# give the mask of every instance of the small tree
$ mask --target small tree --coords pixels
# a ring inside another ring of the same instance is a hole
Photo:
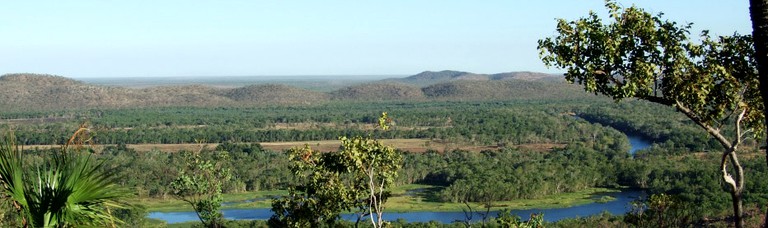
[[[384,204],[390,195],[387,191],[397,177],[397,173],[401,166],[402,156],[392,148],[384,145],[379,140],[357,136],[352,138],[340,137],[342,150],[326,153],[318,153],[306,145],[302,148],[294,148],[288,151],[289,156],[293,163],[292,169],[294,173],[303,183],[297,186],[289,188],[289,195],[273,202],[272,209],[275,214],[270,220],[270,225],[284,227],[316,227],[324,224],[329,225],[335,222],[341,212],[356,209],[360,219],[368,215],[374,228],[384,226],[383,218]],[[387,123],[388,119],[387,114],[383,113],[379,120],[379,127],[383,130],[389,129]]]
[[[223,216],[220,210],[221,204],[223,200],[222,195],[222,187],[231,177],[229,169],[224,166],[229,157],[227,152],[210,152],[214,153],[211,159],[204,158],[201,154],[202,150],[197,152],[184,151],[182,155],[184,161],[184,165],[178,176],[171,184],[171,188],[175,196],[191,205],[197,214],[201,222],[207,227],[221,227],[223,220]]]
[[[352,210],[357,200],[363,192],[362,183],[354,183],[341,171],[347,168],[340,166],[334,166],[329,164],[336,164],[338,160],[330,153],[320,153],[311,149],[308,145],[300,148],[293,148],[288,151],[289,158],[292,162],[291,170],[301,183],[294,186],[289,187],[289,194],[273,201],[272,206],[273,215],[269,220],[270,227],[320,227],[324,225],[333,225],[341,212]]]
[[[694,43],[688,37],[691,24],[681,25],[661,19],[662,14],[653,15],[633,6],[624,10],[612,1],[605,1],[612,22],[605,24],[594,12],[590,12],[588,17],[573,21],[558,19],[557,36],[539,40],[538,46],[543,62],[547,65],[566,69],[566,79],[583,85],[586,91],[609,96],[616,100],[635,98],[674,107],[704,129],[720,143],[723,148],[720,171],[732,197],[736,226],[742,227],[741,199],[744,182],[744,174],[735,151],[749,131],[756,136],[763,136],[764,107],[761,99],[752,40],[750,36],[735,35],[711,38],[706,30],[700,34],[701,43]],[[721,133],[722,126],[731,125],[734,133],[729,135]],[[728,169],[728,162],[733,169]]]

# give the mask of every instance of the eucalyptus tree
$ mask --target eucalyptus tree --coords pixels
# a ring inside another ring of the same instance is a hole
[[[196,152],[184,151],[182,155],[184,163],[182,169],[175,180],[170,185],[174,196],[190,204],[197,214],[201,222],[207,227],[221,227],[223,222],[223,215],[220,210],[223,199],[222,194],[222,189],[225,183],[231,179],[230,169],[226,166],[229,156],[227,152],[221,151],[210,152],[212,156],[203,156],[204,149]]]
[[[342,211],[355,211],[358,215],[357,226],[364,217],[368,216],[373,227],[382,227],[384,223],[383,218],[384,204],[389,196],[389,189],[397,178],[397,174],[402,165],[402,155],[391,147],[384,145],[381,141],[368,137],[355,136],[351,137],[340,136],[341,147],[339,151],[324,153],[312,150],[307,144],[301,148],[293,148],[287,152],[293,164],[291,169],[301,183],[290,188],[288,195],[274,201],[271,207],[274,213],[269,222],[271,226],[282,227],[316,227],[333,224],[339,216]],[[389,128],[387,124],[389,120],[385,112],[379,119],[379,128],[385,131]]]
[[[131,206],[123,200],[131,194],[117,184],[117,174],[103,168],[103,162],[94,162],[91,158],[90,154],[86,154],[87,149],[77,142],[85,142],[90,139],[88,128],[80,128],[60,151],[51,155],[36,171],[28,172],[31,168],[22,161],[25,155],[15,144],[15,139],[12,134],[0,142],[0,182],[3,188],[3,195],[12,201],[13,206],[19,214],[21,219],[20,224],[24,227],[65,227],[76,226],[113,227],[122,222],[111,214],[111,210]]]
[[[731,36],[712,37],[704,30],[699,37],[700,42],[693,42],[689,36],[691,24],[680,24],[662,19],[662,14],[653,15],[637,7],[622,8],[612,1],[606,1],[610,22],[606,23],[593,11],[588,16],[574,21],[557,19],[557,35],[539,40],[538,47],[542,60],[546,65],[566,69],[565,77],[569,82],[582,84],[586,91],[609,96],[616,100],[634,98],[675,107],[717,140],[724,148],[720,164],[720,171],[732,197],[737,226],[742,227],[742,193],[745,177],[736,152],[744,137],[750,135],[761,136],[764,129],[764,107],[759,88],[759,80],[756,67],[755,52],[751,36],[735,34]],[[734,134],[724,134],[722,130],[726,126],[732,127]]]

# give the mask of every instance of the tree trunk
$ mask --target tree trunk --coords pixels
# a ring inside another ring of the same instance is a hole
[[[750,0],[750,8],[749,8],[753,31],[753,40],[756,51],[756,58],[758,67],[760,87],[761,95],[763,99],[764,109],[764,116],[768,117],[768,0]],[[768,165],[768,149],[766,149],[766,165]],[[764,227],[768,227],[768,221],[762,226]],[[768,220],[768,211],[766,211],[766,220]],[[765,121],[766,125],[768,130],[768,121]],[[766,140],[768,146],[768,136]]]
[[[743,218],[742,213],[743,209],[742,202],[742,195],[740,191],[737,191],[732,189],[731,193],[733,206],[735,227],[739,228],[743,227]]]
[[[756,58],[758,66],[761,95],[765,98],[768,97],[768,0],[750,0],[750,14],[752,23],[753,31],[752,33],[756,51]],[[768,107],[768,99],[763,99],[764,104]]]
[[[743,210],[742,195],[744,184],[744,173],[736,154],[736,147],[728,148],[723,155],[721,163],[721,170],[724,182],[729,186],[729,190],[732,197],[733,210],[734,212],[733,218],[735,227],[739,228],[743,227]],[[730,174],[728,173],[726,164],[728,159],[732,165],[735,172],[735,178]],[[737,131],[740,134],[739,128]]]

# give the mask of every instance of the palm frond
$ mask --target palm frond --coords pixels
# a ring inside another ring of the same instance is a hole
[[[22,162],[23,153],[14,145],[15,140],[11,135],[0,143],[0,176],[6,195],[15,202],[26,224],[35,227],[90,226],[104,226],[122,222],[111,215],[109,208],[124,208],[129,204],[120,200],[130,195],[128,191],[116,184],[117,174],[105,169],[102,162],[95,162],[90,154],[84,153],[80,150],[72,150],[64,146],[61,151],[50,156],[48,161],[31,174],[24,174],[24,168]]]

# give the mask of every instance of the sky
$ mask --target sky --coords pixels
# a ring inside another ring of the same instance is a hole
[[[95,0],[39,1],[5,1],[0,8],[0,73],[43,73],[75,78],[118,77],[239,76],[322,75],[411,75],[424,71],[456,70],[478,73],[495,73],[515,71],[531,71],[557,73],[560,69],[548,68],[539,60],[536,40],[555,35],[556,18],[574,20],[587,15],[591,9],[605,16],[604,0],[543,0],[529,1],[495,0],[474,1],[440,0],[343,1],[339,0],[309,1],[287,1],[170,0],[142,1]],[[619,1],[625,8],[634,4],[653,13],[664,12],[664,18],[682,23],[693,22],[692,36],[707,28],[713,35],[750,34],[751,30],[747,1],[717,0],[685,1],[649,0],[645,1]]]

